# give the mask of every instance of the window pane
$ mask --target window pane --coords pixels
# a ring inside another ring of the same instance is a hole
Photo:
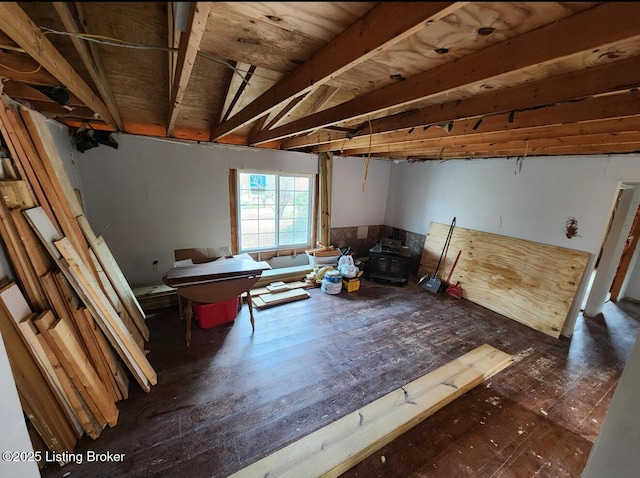
[[[289,176],[256,172],[240,172],[238,176],[238,193],[240,237],[240,248],[246,250],[270,249],[286,246],[309,245],[310,236],[311,190],[313,183],[310,176]]]
[[[280,179],[280,190],[283,191],[290,191],[294,190],[294,184],[295,178],[293,177],[289,177],[281,176]]]
[[[295,180],[295,189],[299,191],[308,191],[309,187],[310,181],[308,177],[296,177]]]

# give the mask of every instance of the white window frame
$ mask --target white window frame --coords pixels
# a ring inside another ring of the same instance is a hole
[[[280,171],[275,171],[251,169],[236,169],[236,180],[237,226],[237,242],[240,253],[257,253],[269,251],[287,250],[307,248],[311,247],[314,240],[314,213],[315,209],[314,204],[316,194],[315,189],[315,173],[300,173]],[[240,174],[272,175],[276,176],[276,203],[278,208],[280,203],[279,199],[280,195],[280,177],[306,177],[309,181],[309,203],[308,208],[307,241],[305,244],[283,245],[279,245],[279,210],[274,211],[276,215],[275,222],[275,237],[276,245],[254,248],[242,248],[242,230],[241,193]]]

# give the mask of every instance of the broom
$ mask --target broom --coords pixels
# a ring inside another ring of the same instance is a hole
[[[427,290],[436,293],[441,292],[442,281],[438,279],[437,275],[442,260],[448,247],[456,221],[456,217],[454,217],[451,224],[447,237],[446,236],[445,244],[435,269],[433,275],[429,277],[428,275],[423,276],[417,284]]]

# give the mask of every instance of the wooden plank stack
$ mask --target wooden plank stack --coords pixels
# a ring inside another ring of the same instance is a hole
[[[157,382],[156,373],[146,357],[144,345],[150,338],[142,309],[103,238],[94,234],[63,166],[43,115],[16,103],[2,94],[0,105],[0,130],[3,148],[10,153],[1,158],[0,179],[0,233],[16,280],[0,278],[0,328],[7,350],[25,415],[46,446],[56,452],[72,451],[84,433],[95,440],[107,425],[116,426],[119,414],[116,402],[128,396],[130,375],[147,391]]]

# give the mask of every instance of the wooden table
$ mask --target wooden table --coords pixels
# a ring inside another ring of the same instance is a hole
[[[268,263],[255,261],[247,255],[243,254],[228,259],[174,268],[168,271],[163,275],[162,279],[165,284],[176,289],[177,294],[185,299],[184,314],[186,321],[186,345],[190,345],[191,334],[192,302],[207,303],[214,303],[230,299],[247,291],[247,301],[249,306],[252,331],[256,330],[250,293],[250,289],[260,278],[262,271],[271,269]]]

